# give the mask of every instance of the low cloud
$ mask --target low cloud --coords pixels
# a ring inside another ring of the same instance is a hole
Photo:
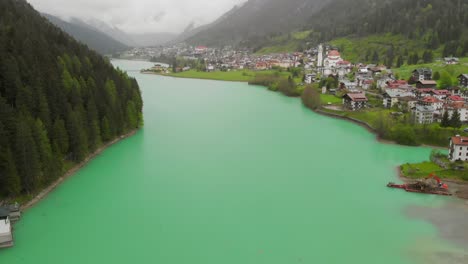
[[[244,3],[247,0],[136,0],[33,0],[28,0],[37,10],[67,19],[74,17],[86,20],[89,19],[97,19],[117,27],[129,33],[179,32],[183,31],[186,26],[193,22],[197,25],[201,25],[211,22],[236,5]]]

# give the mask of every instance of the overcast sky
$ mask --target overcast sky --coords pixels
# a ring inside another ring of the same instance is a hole
[[[197,26],[211,22],[229,10],[237,4],[245,2],[247,0],[28,0],[37,10],[67,19],[71,17],[76,17],[84,19],[95,18],[115,26],[129,33],[166,32],[180,32],[193,21]]]

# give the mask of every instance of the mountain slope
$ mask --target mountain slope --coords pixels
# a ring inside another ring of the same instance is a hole
[[[47,14],[43,15],[52,23],[75,38],[76,40],[80,41],[85,44],[90,48],[102,54],[110,54],[124,51],[129,49],[129,47],[122,43],[99,31],[80,23],[67,22],[57,17]]]
[[[391,43],[382,43],[378,48],[382,54],[388,52],[392,58],[393,49],[401,49],[400,55],[408,57],[408,52],[419,52],[420,57],[425,50],[434,50],[443,49],[439,53],[445,56],[463,56],[468,54],[468,2],[459,0],[351,0],[295,0],[291,1],[273,0],[250,0],[243,6],[225,15],[222,19],[208,26],[193,36],[186,40],[193,44],[218,45],[237,44],[257,50],[263,47],[273,46],[264,50],[283,50],[302,47],[306,43],[312,43],[327,42],[337,38],[360,38],[384,36],[388,33],[402,38],[406,41],[417,41],[418,50],[405,51],[405,47],[397,47]],[[297,39],[293,34],[307,31],[308,36],[302,39]]]
[[[217,45],[236,44],[248,40],[252,40],[251,42],[268,35],[288,32],[304,26],[311,16],[313,15],[331,0],[291,0],[287,1],[281,0],[250,0],[243,5],[235,8],[213,23],[209,25],[204,29],[193,36],[188,38],[187,41],[194,44]]]
[[[78,42],[49,22],[23,0],[1,0],[0,5],[0,201],[6,197],[16,197],[20,195],[31,195],[61,176],[69,165],[83,160],[106,142],[110,141],[138,128],[142,121],[142,101],[140,91],[136,80],[117,70],[104,58]]]

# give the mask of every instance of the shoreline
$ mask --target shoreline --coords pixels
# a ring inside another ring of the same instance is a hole
[[[234,82],[247,83],[250,81],[246,80],[226,80],[220,79],[204,78],[192,77],[182,76],[178,76],[163,74],[145,71],[140,71],[141,74],[153,75],[165,77],[170,77],[174,78],[187,79],[206,80],[216,81],[229,82]]]
[[[375,136],[377,141],[384,144],[395,145],[409,147],[425,147],[442,150],[447,150],[447,148],[439,146],[429,145],[425,144],[417,146],[410,146],[399,144],[397,142],[389,140],[383,139],[378,135],[377,134],[375,130],[372,126],[365,122],[351,117],[345,116],[338,114],[325,111],[321,110],[323,109],[314,110],[310,109],[314,112],[320,115],[327,116],[331,118],[339,119],[353,123],[360,126],[364,128]]]
[[[77,173],[81,169],[107,149],[113,145],[123,140],[135,135],[139,130],[137,129],[126,134],[122,135],[107,143],[100,147],[86,158],[86,159],[79,163],[74,166],[64,173],[65,174],[53,182],[47,187],[41,191],[25,204],[21,206],[21,211],[22,213],[36,205],[46,197],[58,187],[65,181]]]
[[[456,197],[463,200],[468,200],[468,182],[462,181],[463,180],[447,179],[442,179],[443,181],[449,184],[451,191],[455,197]],[[407,177],[403,174],[401,166],[397,166],[396,168],[396,172],[397,172],[399,178],[406,183],[413,181],[415,180]]]

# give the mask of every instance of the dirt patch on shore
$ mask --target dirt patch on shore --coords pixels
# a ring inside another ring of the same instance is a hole
[[[109,147],[115,144],[124,139],[132,136],[137,133],[138,129],[117,138],[110,142],[109,142],[98,149],[93,153],[86,158],[86,159],[69,170],[61,177],[54,182],[43,190],[27,203],[21,206],[21,211],[23,212],[28,209],[32,207],[36,204],[43,199],[63,182],[67,179],[75,174],[79,170],[100,154]]]

